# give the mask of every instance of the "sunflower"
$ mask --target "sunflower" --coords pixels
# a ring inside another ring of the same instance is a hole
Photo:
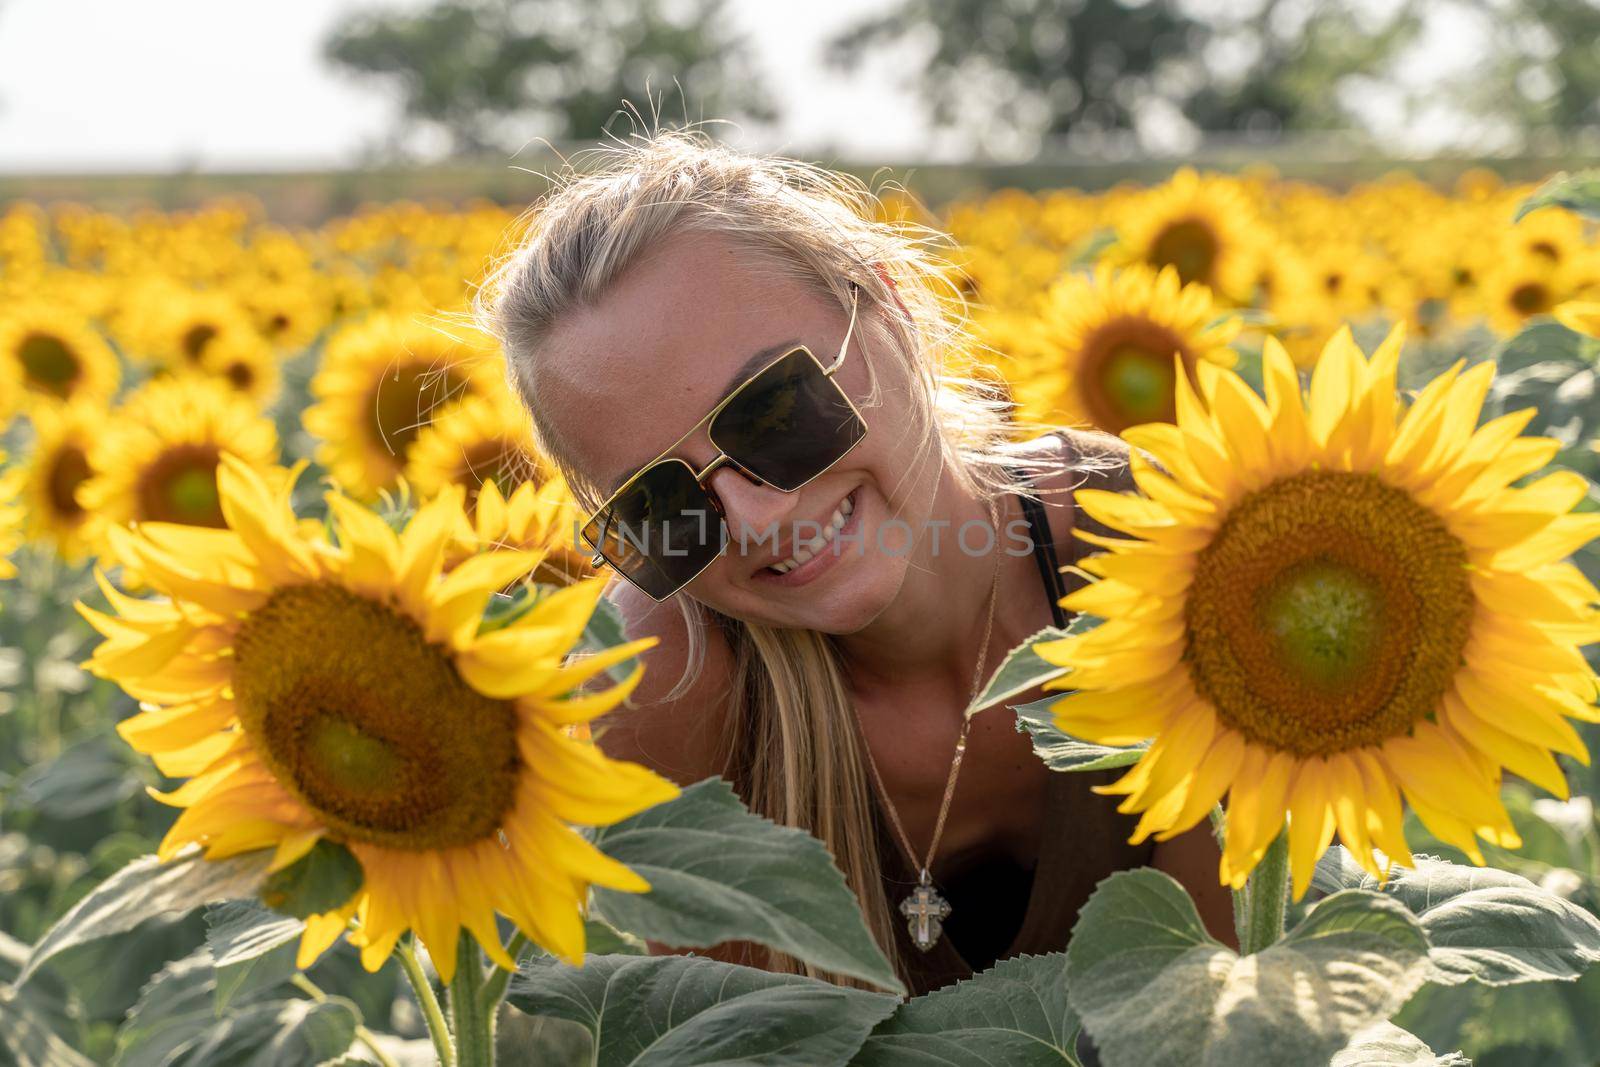
[[[36,409],[31,418],[35,436],[23,474],[28,535],[34,540],[51,542],[62,557],[72,562],[83,557],[94,543],[95,515],[78,500],[78,491],[93,475],[90,458],[95,442],[106,425],[106,412],[97,405],[77,403]]]
[[[497,485],[503,495],[509,495],[524,481],[542,482],[549,477],[549,470],[532,449],[532,429],[526,411],[506,389],[490,396],[470,396],[449,407],[419,432],[407,454],[405,478],[421,497],[429,497],[451,483],[465,488],[469,511],[474,508],[480,489],[491,483]]]
[[[259,336],[248,311],[233,293],[222,290],[197,290],[170,286],[157,306],[138,326],[142,348],[168,368],[178,370],[202,367],[213,344],[240,346]]]
[[[1184,284],[1201,283],[1226,300],[1241,302],[1249,300],[1259,225],[1253,201],[1238,180],[1222,175],[1201,175],[1186,166],[1175,173],[1170,181],[1151,190],[1127,205],[1119,229],[1119,244],[1107,252],[1117,262],[1143,262],[1155,268],[1173,267]]]
[[[1155,739],[1130,772],[1102,792],[1126,795],[1119,810],[1142,812],[1133,840],[1170,838],[1194,825],[1229,794],[1221,880],[1239,888],[1288,818],[1290,859],[1297,899],[1335,831],[1366,869],[1383,879],[1373,846],[1407,866],[1412,860],[1401,826],[1401,794],[1433,833],[1483,864],[1477,836],[1506,848],[1521,844],[1497,794],[1503,768],[1564,797],[1568,787],[1551,751],[1588,759],[1569,718],[1600,722],[1599,683],[1577,647],[1600,639],[1600,593],[1566,557],[1600,533],[1600,514],[1568,514],[1589,488],[1584,478],[1562,470],[1515,489],[1511,483],[1542,468],[1561,447],[1556,439],[1519,437],[1534,410],[1503,415],[1474,430],[1495,365],[1458,363],[1422,390],[1403,412],[1394,385],[1403,332],[1398,326],[1368,362],[1346,330],[1332,338],[1311,379],[1308,406],[1288,353],[1272,340],[1264,347],[1265,403],[1234,373],[1200,365],[1200,396],[1179,376],[1176,424],[1128,428],[1133,476],[1146,496],[1079,490],[1084,512],[1136,540],[1078,535],[1107,549],[1082,564],[1101,579],[1064,598],[1064,606],[1106,620],[1097,628],[1040,647],[1043,658],[1072,669],[1053,686],[1078,690],[1053,705],[1061,729],[1108,745]]]
[[[1551,315],[1557,306],[1568,299],[1575,291],[1571,265],[1554,266],[1542,257],[1527,252],[1507,257],[1484,277],[1479,294],[1491,325],[1503,334],[1515,334],[1533,317]]]
[[[54,306],[20,301],[0,315],[0,377],[10,379],[23,393],[50,403],[80,400],[104,404],[115,394],[122,377],[115,352],[85,316]]]
[[[501,357],[491,340],[474,331],[462,329],[449,333],[400,313],[374,316],[343,329],[328,341],[322,364],[310,385],[317,402],[303,413],[305,430],[322,441],[316,456],[346,491],[368,501],[395,482],[404,470],[410,449],[421,430],[448,406],[469,395],[487,396],[506,389],[493,369]]]
[[[4,450],[0,448],[0,579],[14,577],[17,571],[8,556],[22,543],[22,530],[23,510],[18,503],[21,486],[20,470],[6,465],[7,456]]]
[[[226,525],[215,474],[224,448],[256,467],[267,467],[276,461],[277,443],[274,426],[249,402],[221,383],[181,375],[152,381],[130,396],[98,439],[89,457],[93,475],[77,492],[80,503],[108,523],[157,521],[212,527]]]
[[[1561,324],[1574,331],[1600,340],[1600,301],[1569,301],[1555,307],[1552,313]]]
[[[408,929],[420,936],[446,983],[455,974],[459,933],[467,929],[499,966],[516,969],[499,938],[494,913],[505,914],[534,941],[575,964],[584,954],[583,904],[589,884],[645,892],[645,881],[592,846],[568,824],[606,825],[673,797],[676,787],[640,766],[610,759],[566,732],[617,705],[635,687],[643,668],[608,689],[573,695],[579,685],[655,643],[646,638],[568,663],[605,583],[599,578],[544,595],[524,616],[484,635],[479,622],[494,590],[537,563],[535,553],[491,551],[442,576],[441,560],[461,514],[460,490],[452,488],[422,507],[400,533],[342,493],[327,494],[336,540],[306,533],[288,504],[294,474],[269,478],[228,454],[218,474],[227,529],[209,530],[158,523],[112,530],[113,552],[167,599],[134,600],[100,579],[115,616],[78,606],[105,639],[86,666],[136,696],[144,711],[118,725],[121,735],[165,774],[190,780],[157,798],[183,810],[158,847],[163,860],[196,843],[211,860],[272,847],[271,870],[282,870],[326,838],[347,847],[362,865],[363,885],[345,904],[308,920],[297,960],[305,968],[356,920],[363,965],[375,972]]]
[[[471,519],[475,535],[470,545],[536,551],[541,561],[532,576],[535,581],[563,586],[593,576],[592,551],[580,540],[579,531],[585,516],[563,478],[553,471],[542,483],[523,481],[508,498],[503,497],[495,480],[483,483]]]
[[[277,354],[270,343],[258,336],[240,331],[232,331],[216,338],[208,344],[194,369],[199,374],[216,378],[247,399],[258,409],[266,408],[276,398],[280,383],[280,369]]]
[[[1025,409],[1045,412],[1050,420],[1089,425],[1116,434],[1130,425],[1173,418],[1175,365],[1192,376],[1200,362],[1232,367],[1237,357],[1228,346],[1240,329],[1237,319],[1220,315],[1207,288],[1196,284],[1183,285],[1171,266],[1158,271],[1137,265],[1117,271],[1103,265],[1092,278],[1071,274],[1050,287],[1040,318],[1043,344],[1029,350],[1047,353],[1046,360],[1018,372],[1017,394]]]

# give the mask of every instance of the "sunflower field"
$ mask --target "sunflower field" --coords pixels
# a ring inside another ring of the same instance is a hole
[[[1052,770],[1127,769],[1106,791],[1158,841],[1208,821],[1218,836],[1242,951],[1210,938],[1184,888],[1152,868],[1112,874],[1084,906],[1067,953],[1010,959],[961,984],[909,1000],[823,844],[750,813],[722,780],[680,787],[596,748],[589,724],[628,699],[655,640],[629,640],[573,532],[577,505],[532,440],[499,351],[467,313],[475,285],[518,230],[518,212],[492,205],[377,204],[309,230],[279,227],[244,200],[173,213],[14,204],[0,212],[0,1063],[23,1067],[355,1064],[828,1065],[1594,1065],[1600,1058],[1600,778],[1589,764],[1600,724],[1600,171],[1557,176],[1535,189],[1470,170],[1448,191],[1399,175],[1349,189],[1184,169],[1156,187],[988,193],[937,208],[886,195],[884,215],[938,226],[956,238],[952,281],[973,303],[973,359],[1006,383],[1019,427],[1064,421],[1128,440],[1137,492],[1081,491],[1084,510],[1125,537],[1096,537],[1072,623],[1011,651],[968,715],[1042,685],[1053,694],[1014,712]],[[811,975],[769,973],[693,954],[648,955],[646,942],[701,948],[739,939],[802,961]]]

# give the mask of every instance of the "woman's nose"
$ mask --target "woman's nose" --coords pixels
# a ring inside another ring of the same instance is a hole
[[[722,504],[731,542],[730,551],[738,555],[740,543],[759,551],[758,544],[765,544],[769,551],[775,543],[774,538],[783,534],[782,524],[793,506],[794,495],[755,481],[732,466],[724,466],[712,474],[707,483]]]

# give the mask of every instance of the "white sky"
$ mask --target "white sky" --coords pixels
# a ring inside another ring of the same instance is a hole
[[[389,126],[394,110],[382,89],[333,72],[320,59],[321,38],[345,11],[402,6],[389,0],[69,0],[0,0],[0,172],[278,168],[332,166],[351,162]],[[773,94],[786,111],[781,130],[760,142],[767,149],[819,150],[830,145],[845,154],[878,159],[926,156],[927,134],[913,98],[896,87],[897,74],[881,67],[851,78],[821,68],[821,42],[858,16],[886,6],[887,0],[808,0],[804,3],[733,0],[730,9],[761,57]]]

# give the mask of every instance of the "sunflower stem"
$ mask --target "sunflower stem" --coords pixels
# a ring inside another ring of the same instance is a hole
[[[1288,861],[1288,834],[1285,828],[1274,840],[1249,878],[1244,891],[1246,921],[1239,931],[1241,954],[1248,955],[1268,948],[1282,937],[1288,893],[1289,866]]]
[[[456,972],[449,985],[448,998],[457,1056],[457,1067],[494,1067],[494,1027],[498,1004],[487,1007],[483,994],[487,979],[482,954],[473,936],[464,930],[460,936]]]
[[[1220,852],[1226,848],[1226,820],[1223,807],[1219,804],[1213,806],[1209,816],[1214,836]],[[1246,894],[1242,891],[1231,891],[1233,918],[1236,934],[1241,940],[1246,920]]]
[[[456,1051],[440,1005],[430,981],[417,958],[414,947],[408,934],[398,942],[395,952],[410,983],[423,1012],[441,1067],[457,1067]]]
[[[366,1046],[383,1067],[397,1067],[395,1061],[379,1044],[374,1033],[362,1024],[357,1024],[354,1031],[356,1039]],[[328,1001],[328,995],[303,973],[297,973],[291,979],[291,983],[304,992],[314,1000],[320,1003]]]
[[[496,965],[485,983],[482,993],[484,1009],[491,1014],[495,1012],[506,993],[509,981],[515,974]],[[506,951],[512,960],[520,964],[521,954],[530,944],[529,938],[518,929],[506,945]]]

